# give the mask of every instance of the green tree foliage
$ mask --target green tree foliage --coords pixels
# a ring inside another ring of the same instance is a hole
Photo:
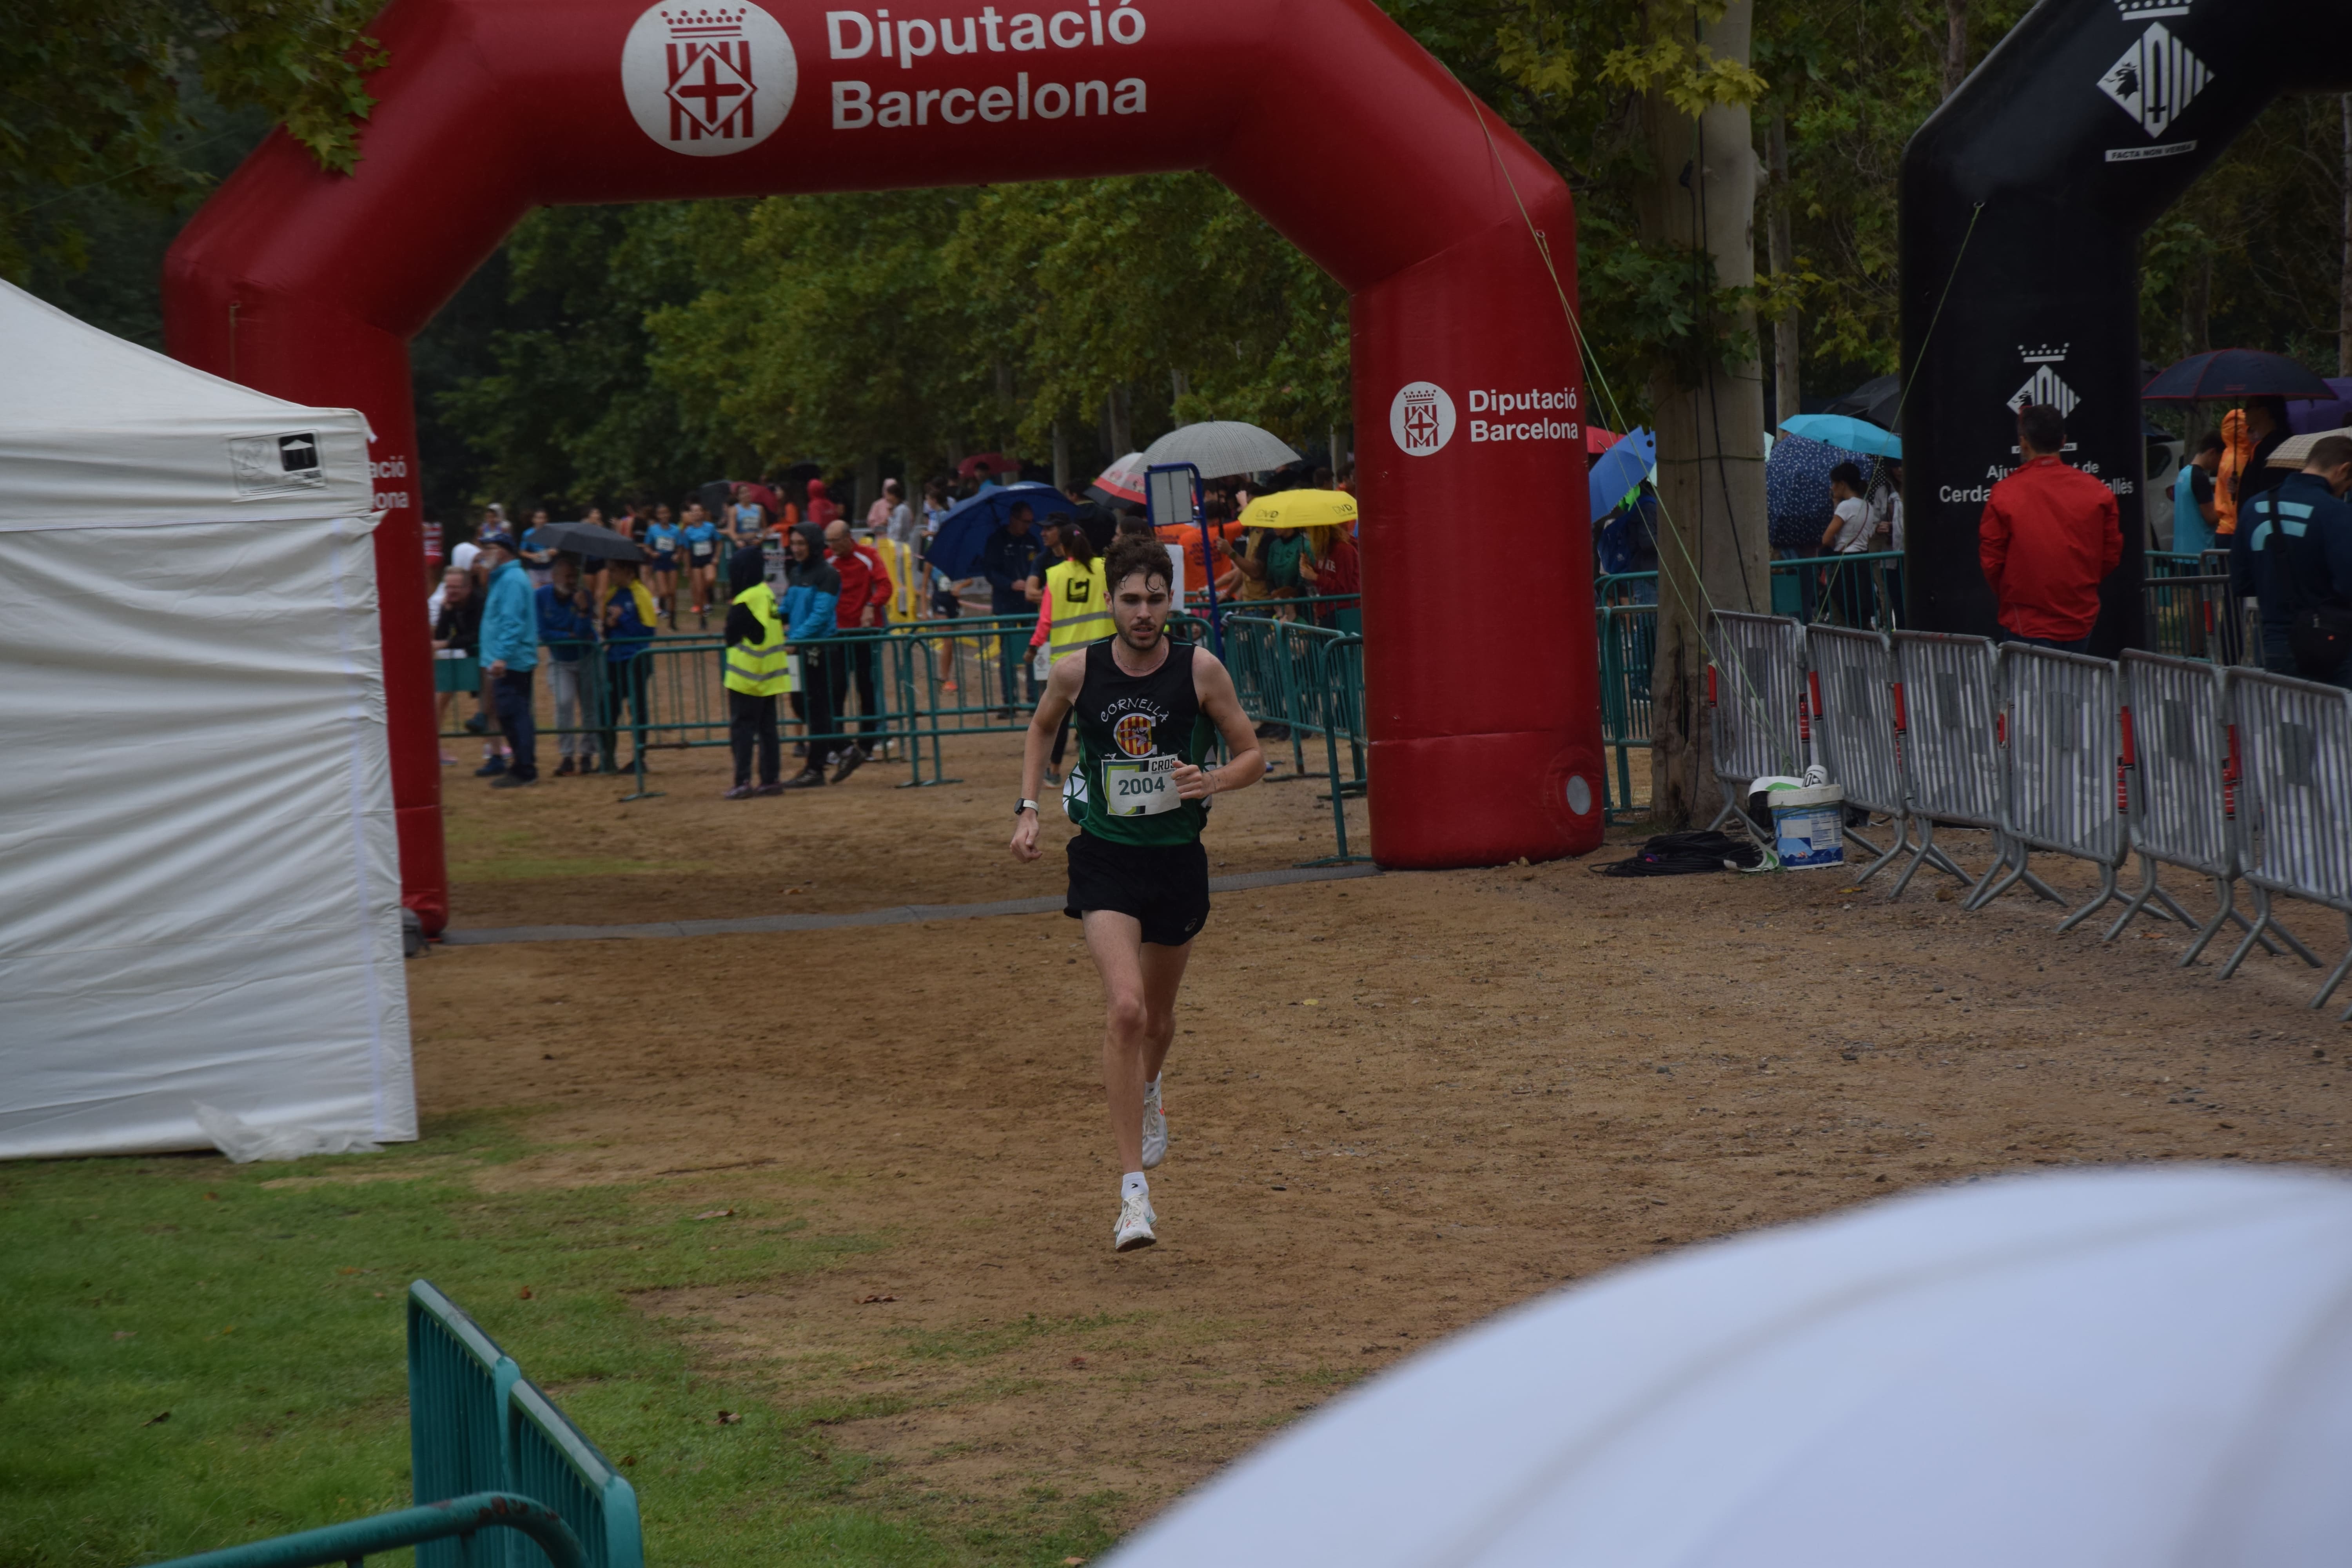
[[[70,197],[100,186],[153,208],[167,209],[205,182],[206,169],[188,154],[223,133],[207,124],[206,108],[259,110],[280,122],[328,168],[348,172],[358,158],[354,123],[373,108],[364,76],[385,58],[362,29],[380,7],[373,0],[19,0],[0,19],[0,274],[24,279],[38,256],[75,268],[89,258],[89,234],[73,212]]]
[[[465,373],[466,357],[439,332],[419,346],[460,361],[450,384],[438,388],[419,374],[428,449],[448,450],[454,434],[472,456],[460,487],[446,489],[428,470],[429,500],[445,510],[496,499],[513,504],[608,502],[647,495],[678,496],[700,481],[753,470],[758,456],[703,416],[701,406],[652,368],[661,351],[648,322],[660,312],[696,296],[709,258],[739,254],[747,209],[740,203],[546,209],[527,219],[505,249],[507,308]],[[700,384],[727,384],[756,374],[757,364],[740,359],[710,359],[687,368]]]

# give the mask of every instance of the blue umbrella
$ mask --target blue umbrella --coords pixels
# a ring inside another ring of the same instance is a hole
[[[1898,459],[1903,456],[1900,437],[1866,420],[1838,415],[1800,415],[1783,422],[1781,428],[1788,434],[1846,449],[1850,452]]]
[[[1607,516],[1646,478],[1655,465],[1655,436],[1650,429],[1635,429],[1619,441],[1595,461],[1589,472],[1591,518],[1597,522]]]
[[[987,489],[950,509],[945,515],[925,554],[929,563],[952,580],[975,574],[988,537],[1005,522],[1013,506],[1026,501],[1040,522],[1048,517],[1074,515],[1076,504],[1046,483],[1025,482]]]

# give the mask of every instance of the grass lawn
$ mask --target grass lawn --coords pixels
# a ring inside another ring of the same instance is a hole
[[[404,1292],[411,1279],[428,1278],[468,1310],[631,1479],[639,1494],[650,1562],[665,1568],[725,1563],[1056,1563],[1108,1546],[1108,1532],[1082,1507],[1043,1510],[1024,1525],[971,1531],[866,1484],[875,1466],[826,1442],[825,1424],[882,1411],[841,1401],[793,1405],[753,1372],[715,1375],[629,1297],[653,1288],[758,1282],[825,1268],[872,1245],[861,1237],[813,1235],[783,1199],[738,1201],[730,1216],[704,1220],[661,1183],[516,1190],[482,1178],[530,1152],[499,1121],[476,1117],[431,1126],[425,1141],[380,1154],[236,1167],[217,1157],[153,1157],[0,1165],[0,1568],[121,1568],[405,1506],[411,1501],[405,1397]]]

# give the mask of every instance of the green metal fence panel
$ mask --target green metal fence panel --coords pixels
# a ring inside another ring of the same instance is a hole
[[[478,1493],[502,1491],[511,1484],[504,1414],[509,1391],[522,1377],[518,1365],[458,1307],[426,1280],[414,1280],[407,1295],[407,1353],[414,1497],[420,1505]],[[417,1568],[489,1568],[469,1561],[469,1547],[458,1539],[438,1538],[417,1546]]]
[[[1605,607],[1599,612],[1601,689],[1603,747],[1610,756],[1604,795],[1612,821],[1645,815],[1634,799],[1630,753],[1649,748],[1652,739],[1651,689],[1657,615],[1654,605],[1622,605]]]
[[[488,1491],[174,1560],[156,1568],[324,1568],[328,1564],[360,1565],[367,1556],[415,1545],[419,1563],[444,1550],[461,1550],[486,1530],[514,1531],[516,1543],[536,1542],[532,1555],[558,1568],[591,1568],[578,1540],[555,1512],[530,1499],[505,1492]],[[495,1536],[478,1554],[487,1562],[499,1561]]]
[[[643,1568],[645,1556],[635,1493],[607,1459],[527,1377],[512,1385],[507,1404],[507,1438],[513,1461],[513,1489],[544,1502],[564,1521],[580,1543],[586,1568]],[[514,1568],[539,1568],[539,1558],[527,1548],[520,1548],[514,1560]]]

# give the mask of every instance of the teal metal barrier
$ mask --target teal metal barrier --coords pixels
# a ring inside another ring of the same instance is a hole
[[[509,1392],[522,1376],[518,1366],[463,1310],[426,1281],[413,1281],[407,1296],[407,1359],[414,1495],[418,1503],[507,1489],[512,1474],[504,1416]],[[439,1539],[418,1545],[417,1568],[471,1568],[465,1548],[456,1540]]]
[[[477,1534],[487,1530],[513,1531],[555,1568],[591,1568],[579,1542],[555,1512],[527,1497],[492,1490],[174,1560],[155,1568],[322,1568],[328,1564],[360,1565],[367,1556],[415,1545],[421,1563],[428,1552],[454,1552],[457,1561],[478,1561],[487,1568],[499,1560],[495,1549],[473,1550]]]
[[[1368,791],[1361,679],[1362,636],[1307,622],[1257,614],[1228,613],[1223,617],[1225,660],[1244,712],[1255,725],[1279,724],[1286,728],[1297,774],[1305,775],[1307,740],[1318,736],[1324,742],[1325,770],[1335,828],[1336,854],[1303,863],[1315,866],[1360,862],[1370,858],[1349,853],[1344,802]],[[1341,743],[1345,741],[1349,767],[1342,776]]]
[[[506,1426],[515,1490],[547,1503],[576,1537],[589,1568],[644,1568],[642,1533],[635,1492],[609,1461],[532,1383],[523,1378],[513,1386],[508,1404]],[[513,1568],[538,1568],[534,1555],[519,1544]]]
[[[1635,820],[1648,814],[1635,800],[1631,768],[1631,752],[1648,749],[1652,742],[1652,671],[1656,636],[1656,605],[1630,604],[1604,606],[1598,611],[1602,740],[1609,764],[1605,770],[1604,796],[1609,821]]]

